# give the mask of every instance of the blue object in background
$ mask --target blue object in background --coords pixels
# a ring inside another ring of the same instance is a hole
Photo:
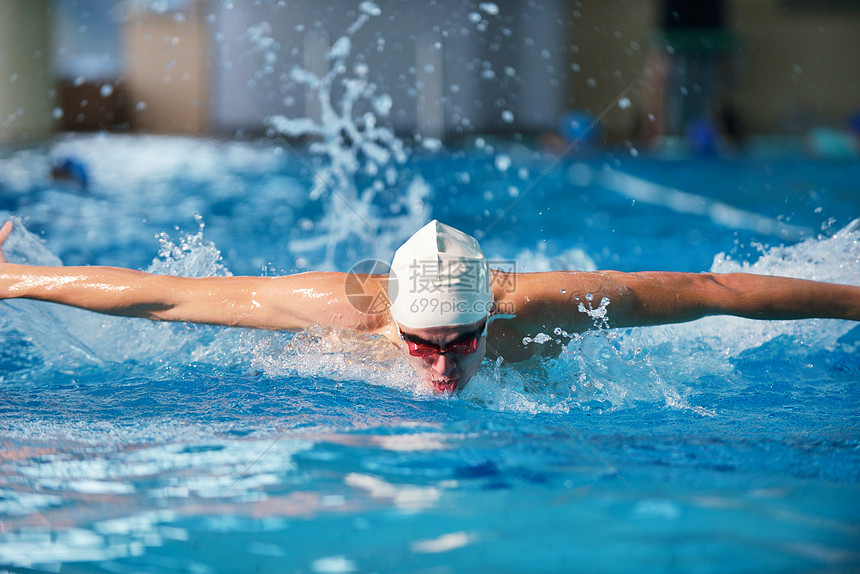
[[[691,152],[696,155],[714,155],[717,151],[717,143],[719,138],[719,134],[713,122],[705,119],[700,119],[690,122],[686,131],[686,138],[690,147]]]
[[[573,110],[564,114],[561,118],[559,124],[559,134],[569,143],[576,143],[580,145],[587,146],[594,145],[602,135],[602,130],[594,115],[584,110]]]
[[[858,110],[848,117],[847,121],[850,131],[856,136],[860,136],[860,110]]]
[[[86,168],[82,161],[72,158],[61,158],[53,163],[51,170],[51,177],[55,180],[72,182],[78,186],[81,191],[86,191],[88,187],[88,176]]]

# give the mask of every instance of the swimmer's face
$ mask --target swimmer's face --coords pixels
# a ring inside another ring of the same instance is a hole
[[[470,325],[416,329],[401,328],[401,334],[404,340],[403,348],[407,359],[426,384],[437,393],[451,393],[464,387],[479,368],[486,351],[484,331],[485,320]],[[416,357],[416,353],[426,355]]]

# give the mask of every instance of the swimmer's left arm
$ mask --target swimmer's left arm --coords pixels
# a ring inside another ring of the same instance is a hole
[[[787,320],[817,318],[860,320],[860,286],[844,285],[793,278],[742,273],[717,274],[713,273],[682,273],[662,272],[624,273],[609,272],[611,277],[623,285],[628,295],[621,313],[614,317],[610,312],[610,323],[618,327],[683,322],[714,315],[728,315],[761,320]]]
[[[628,327],[685,322],[713,315],[730,315],[755,319],[773,320],[819,318],[834,318],[860,321],[860,286],[846,285],[783,277],[738,273],[720,274],[706,273],[652,272],[625,273],[613,271],[583,273],[573,272],[554,272],[533,274],[533,278],[526,281],[526,291],[517,298],[529,312],[523,317],[548,327],[557,326],[576,331],[592,328],[595,320],[579,310],[581,302],[585,307],[597,308],[605,297],[609,302],[606,309],[610,327]]]

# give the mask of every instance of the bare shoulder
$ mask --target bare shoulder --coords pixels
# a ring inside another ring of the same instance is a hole
[[[612,271],[581,272],[577,271],[551,271],[547,272],[508,274],[494,275],[494,290],[498,312],[516,315],[520,324],[544,327],[550,326],[547,322],[562,320],[563,324],[572,329],[581,322],[587,329],[592,320],[579,310],[580,304],[597,306],[604,297],[613,302],[624,301],[627,288],[622,278],[624,274]]]
[[[584,311],[599,307],[601,300],[606,299],[620,308],[626,305],[627,299],[622,275],[611,271],[589,272],[565,271],[544,272],[515,274],[499,272],[493,274],[493,286],[497,313],[515,315],[512,320],[500,320],[492,323],[489,333],[491,346],[497,350],[497,354],[512,362],[525,360],[536,355],[552,355],[560,351],[561,346],[552,344],[529,344],[524,342],[542,333],[550,336],[558,327],[571,335],[594,328],[594,319]]]

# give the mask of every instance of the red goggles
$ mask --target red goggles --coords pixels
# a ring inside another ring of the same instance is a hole
[[[470,333],[465,334],[444,346],[440,346],[422,339],[416,336],[407,334],[400,332],[401,338],[406,342],[408,351],[410,355],[422,358],[426,358],[436,355],[443,355],[450,352],[458,354],[470,354],[476,352],[479,341],[484,332],[484,328],[482,325],[480,328]]]

